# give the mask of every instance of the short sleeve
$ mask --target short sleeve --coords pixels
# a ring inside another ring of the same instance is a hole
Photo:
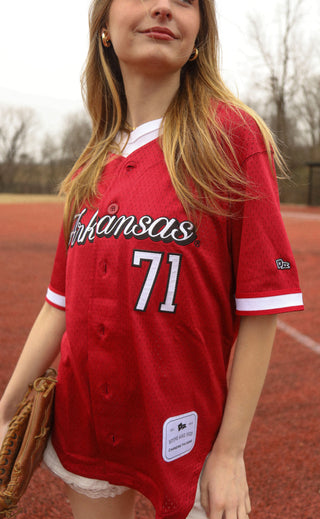
[[[67,253],[63,229],[61,229],[57,248],[50,282],[48,289],[47,288],[46,300],[50,305],[55,307],[61,310],[65,310],[66,303],[65,294],[66,265]]]
[[[236,282],[236,314],[241,315],[253,315],[277,313],[299,310],[303,310],[303,300],[300,288],[296,265],[281,215],[277,183],[274,168],[270,167],[270,162],[266,152],[260,152],[252,155],[244,163],[244,169],[248,182],[250,194],[248,199],[242,203],[240,214],[231,219],[231,240],[234,274]]]

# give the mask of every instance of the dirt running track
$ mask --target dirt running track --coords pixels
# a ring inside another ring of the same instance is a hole
[[[304,313],[282,315],[267,380],[252,428],[246,453],[247,469],[253,507],[251,519],[320,519],[320,294],[320,209],[292,206],[283,208],[284,218],[299,268],[306,309]],[[19,204],[16,198],[9,200],[0,196],[0,265],[1,287],[0,310],[0,391],[2,391],[14,366],[29,329],[43,302],[52,265],[62,214],[62,205],[54,200],[52,204],[37,198]],[[26,494],[22,500],[18,519],[42,518],[71,519],[69,508],[65,500],[61,483],[41,467],[36,473]],[[138,498],[136,518],[153,518],[152,508],[143,498]]]

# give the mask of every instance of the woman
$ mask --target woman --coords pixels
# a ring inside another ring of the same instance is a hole
[[[251,509],[243,455],[249,430],[265,378],[275,333],[277,313],[304,308],[295,265],[280,215],[273,161],[273,155],[281,169],[281,160],[271,136],[263,122],[228,91],[220,77],[217,64],[218,40],[214,4],[209,0],[93,0],[90,13],[90,43],[84,86],[93,129],[89,144],[62,185],[62,192],[67,195],[64,222],[45,304],[33,328],[0,405],[0,423],[3,432],[27,383],[46,369],[61,349],[53,434],[45,455],[45,463],[66,482],[75,519],[132,518],[136,489],[153,501],[158,518],[184,519],[245,519]],[[227,374],[232,346],[237,336],[235,352],[227,391]]]

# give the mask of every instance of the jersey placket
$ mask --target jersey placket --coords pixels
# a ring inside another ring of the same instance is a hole
[[[126,418],[122,412],[126,407],[123,403],[126,399],[118,374],[125,371],[123,352],[117,350],[118,345],[125,342],[125,333],[126,324],[123,320],[125,300],[121,304],[120,299],[122,294],[119,289],[119,275],[121,277],[119,262],[121,256],[122,262],[126,262],[119,249],[119,239],[113,236],[106,238],[95,238],[96,271],[93,286],[92,296],[89,306],[89,314],[88,319],[89,327],[88,350],[89,378],[90,392],[92,396],[92,410],[98,442],[105,452],[107,444],[111,451],[105,456],[111,461],[113,457],[112,453],[122,441],[123,424]],[[137,163],[130,158],[117,157],[116,161],[110,163],[107,167],[116,168],[112,176],[117,180],[112,180],[109,186],[106,182],[103,187],[104,193],[100,206],[98,218],[102,218],[107,215],[116,222],[119,215],[124,213],[122,193],[126,193],[126,186],[128,178],[137,168]]]

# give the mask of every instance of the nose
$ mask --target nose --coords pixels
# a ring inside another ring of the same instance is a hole
[[[157,0],[151,10],[151,16],[161,21],[171,20],[172,18],[172,11],[171,9],[169,0]]]

